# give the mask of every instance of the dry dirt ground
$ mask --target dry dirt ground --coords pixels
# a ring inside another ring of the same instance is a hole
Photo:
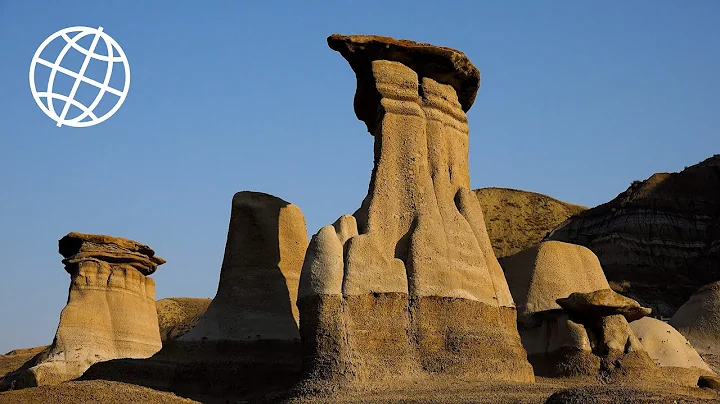
[[[244,397],[234,396],[216,396],[201,394],[190,394],[194,400],[170,393],[131,384],[103,380],[73,381],[57,385],[0,393],[0,404],[11,403],[58,403],[62,404],[89,403],[188,403],[197,402],[215,404],[260,402],[267,403],[285,402],[290,403],[485,403],[507,404],[512,403],[613,403],[714,403],[720,401],[720,396],[712,390],[701,389],[657,387],[652,389],[642,389],[624,386],[581,385],[576,382],[553,379],[540,379],[534,384],[508,383],[471,383],[456,379],[450,379],[445,381],[419,382],[400,390],[395,386],[376,386],[362,392],[342,391],[329,396],[308,396],[291,398],[283,394],[269,395],[262,399],[256,398],[248,400]]]

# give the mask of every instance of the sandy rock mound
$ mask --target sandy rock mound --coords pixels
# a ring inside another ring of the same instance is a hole
[[[611,201],[575,215],[551,233],[548,238],[587,246],[597,255],[609,280],[623,287],[621,292],[654,309],[656,314],[669,317],[684,303],[697,288],[720,279],[720,155],[716,155],[679,173],[658,173],[643,181],[636,181],[624,192]]]
[[[212,299],[202,298],[181,298],[169,298],[158,300],[156,304],[161,337],[163,341],[171,339],[175,339],[185,334],[195,326],[201,317],[206,311]]]
[[[157,391],[144,387],[129,384],[98,380],[90,381],[67,382],[54,386],[46,386],[26,389],[15,391],[0,393],[0,404],[45,404],[49,403],[64,404],[91,403],[136,404],[141,403],[166,404],[188,404],[197,402],[179,397],[171,393]]]
[[[686,339],[676,330],[665,322],[652,318],[646,317],[630,323],[631,328],[652,360],[660,366],[666,368],[675,368],[674,377],[685,376],[685,384],[697,383],[699,375],[713,375],[712,371]]]
[[[34,366],[8,375],[0,381],[0,390],[55,384],[78,377],[93,363],[116,358],[148,358],[161,349],[161,345],[155,302],[155,283],[149,277],[164,260],[154,255],[154,251],[145,245],[126,239],[100,235],[70,233],[59,241],[59,251],[65,258],[63,262],[71,280],[68,303],[62,311],[59,326],[53,343],[47,355],[38,356]]]
[[[471,105],[479,84],[479,72],[462,53],[451,49],[383,37],[334,35],[327,39],[330,47],[344,55],[357,76],[355,112],[375,138],[375,162],[368,193],[359,210],[323,228],[312,238],[302,271],[298,304],[301,311],[301,330],[305,352],[304,362],[307,378],[323,383],[391,379],[404,380],[423,374],[456,374],[468,378],[530,381],[534,379],[516,330],[514,305],[500,267],[492,251],[478,199],[469,188],[467,111]]]
[[[540,243],[544,237],[571,216],[587,209],[583,206],[567,203],[543,194],[521,190],[491,187],[478,189],[474,191],[480,203],[484,214],[488,232],[496,257],[500,259],[514,254]]]
[[[688,339],[695,349],[701,354],[720,355],[720,281],[702,287],[694,293],[686,303],[682,305],[668,322]]]
[[[295,304],[300,273],[308,241],[304,216],[298,207],[274,196],[258,192],[237,192],[233,197],[231,216],[225,252],[217,294],[195,327],[180,339],[185,341],[214,340],[251,341],[262,340],[299,340],[297,308]]]
[[[519,327],[523,343],[537,374],[547,376],[595,377],[614,380],[648,378],[657,369],[631,330],[626,317],[634,319],[648,313],[636,301],[618,295],[610,289],[598,260],[590,250],[581,246],[552,241],[543,243],[502,260],[511,291],[517,303],[519,312]]]

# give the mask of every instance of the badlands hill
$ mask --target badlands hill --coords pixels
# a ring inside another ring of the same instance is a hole
[[[478,189],[474,191],[482,207],[488,231],[495,254],[499,259],[509,256],[538,244],[548,233],[557,227],[570,217],[587,209],[586,207],[564,202],[543,194],[527,191],[505,188],[490,187]]]
[[[212,299],[203,298],[173,297],[159,300],[156,303],[157,307],[158,321],[162,340],[174,339],[183,335],[195,326],[200,318],[206,311]]]
[[[598,256],[609,280],[624,293],[655,309],[655,313],[668,318],[700,287],[720,279],[720,154],[676,173],[656,173],[644,181],[634,181],[628,189],[609,202],[576,214],[549,235],[548,239],[568,242],[587,246]]]

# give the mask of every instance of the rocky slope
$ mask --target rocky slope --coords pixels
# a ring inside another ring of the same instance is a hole
[[[478,189],[474,191],[483,210],[488,231],[496,257],[500,259],[512,255],[537,244],[550,232],[571,216],[587,209],[583,206],[567,203],[539,193],[513,189],[491,187]]]
[[[609,280],[621,291],[654,308],[656,315],[669,316],[699,287],[720,279],[720,154],[676,173],[658,173],[643,181],[636,181],[625,191],[609,202],[574,215],[549,235],[548,239],[580,244],[588,247],[598,256]]]

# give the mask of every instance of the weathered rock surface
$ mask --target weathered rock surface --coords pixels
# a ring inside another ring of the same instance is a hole
[[[588,249],[582,246],[554,241],[545,242],[503,259],[502,263],[509,286],[516,304],[521,322],[536,313],[561,309],[557,302],[558,298],[564,298],[576,292],[584,293],[610,288],[597,257]]]
[[[570,242],[587,246],[598,256],[609,280],[624,287],[623,293],[627,293],[646,306],[652,307],[657,314],[669,317],[700,286],[720,280],[720,155],[716,155],[679,173],[659,173],[642,182],[636,181],[624,192],[611,201],[575,215],[551,233],[547,239]]]
[[[156,303],[161,339],[164,341],[178,338],[185,334],[195,326],[201,317],[206,311],[212,299],[204,298],[175,297],[158,300]]]
[[[688,339],[695,349],[701,354],[720,355],[720,281],[702,287],[695,292],[686,303],[682,305],[668,322]]]
[[[195,327],[180,338],[186,341],[211,340],[249,341],[266,340],[299,340],[297,308],[295,304],[300,273],[308,241],[304,216],[298,207],[274,196],[258,192],[243,191],[234,194],[227,241],[217,294]]]
[[[8,375],[0,381],[0,390],[55,384],[78,377],[93,363],[119,358],[148,358],[161,349],[161,343],[155,303],[155,283],[145,274],[152,274],[165,260],[154,255],[154,251],[145,245],[126,239],[100,235],[91,235],[72,232],[59,240],[59,251],[65,258],[63,262],[71,278],[68,302],[62,312],[57,332],[49,352],[35,357],[35,363]]]
[[[601,289],[591,292],[582,293],[580,292],[574,292],[569,297],[557,299],[557,302],[564,310],[577,316],[600,317],[619,314],[625,317],[628,322],[637,320],[650,314],[652,310],[641,306],[638,302],[634,300],[621,295],[609,289]]]
[[[551,231],[555,229],[571,216],[587,209],[583,206],[567,203],[539,193],[513,189],[492,187],[478,189],[474,191],[479,201],[483,211],[488,232],[496,257],[500,259],[514,254],[536,245]]]
[[[663,321],[648,317],[630,322],[630,327],[639,340],[645,350],[653,361],[663,368],[672,368],[674,378],[682,377],[687,385],[694,385],[700,375],[713,375],[714,373],[690,344],[678,331]]]
[[[332,35],[327,42],[350,62],[358,81],[354,110],[375,138],[375,163],[367,196],[353,216],[344,215],[331,226],[324,227],[311,239],[302,272],[298,302],[301,312],[301,331],[305,352],[304,363],[306,377],[318,385],[384,379],[404,380],[430,374],[453,374],[471,378],[533,381],[532,369],[525,358],[515,324],[516,312],[502,271],[493,253],[478,200],[469,188],[467,111],[479,86],[479,73],[461,51],[381,37]]]
[[[588,249],[581,246],[554,241],[548,241],[506,258],[503,263],[509,286],[519,310],[518,324],[522,340],[536,373],[545,376],[589,376],[595,378],[615,380],[627,378],[645,378],[657,369],[632,332],[625,316],[633,318],[642,313],[640,306],[630,299],[615,295],[610,289],[597,257]]]

